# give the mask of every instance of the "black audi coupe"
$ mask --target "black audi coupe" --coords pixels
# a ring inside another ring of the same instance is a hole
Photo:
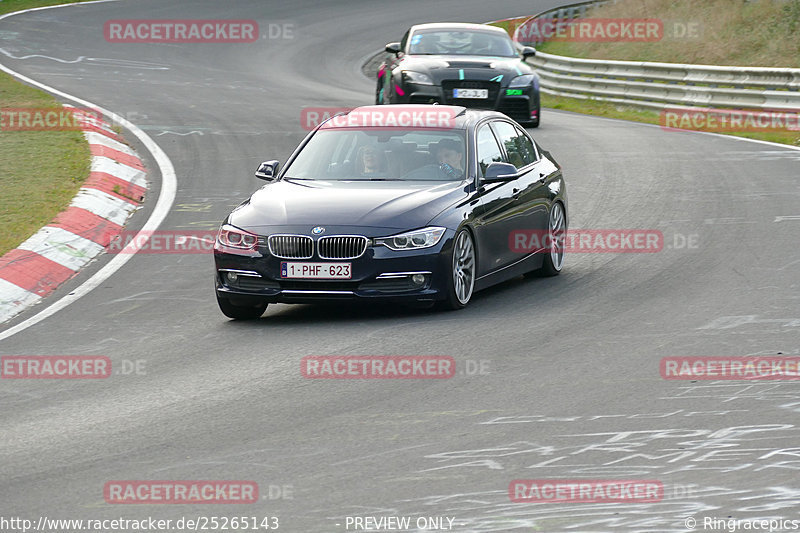
[[[436,23],[411,26],[400,42],[386,44],[387,60],[380,65],[377,76],[376,104],[416,103],[436,103],[501,111],[527,127],[538,127],[540,120],[539,77],[523,59],[535,55],[535,48],[523,46],[519,53],[509,35],[501,28],[485,25],[458,23]]]
[[[362,106],[327,120],[307,135],[282,167],[274,160],[260,164],[256,176],[269,182],[231,212],[220,227],[214,249],[216,294],[222,312],[231,319],[258,319],[270,303],[303,303],[348,299],[397,301],[424,307],[436,305],[455,310],[467,305],[475,291],[523,274],[557,275],[564,262],[564,234],[567,228],[567,193],[560,166],[518,124],[499,112],[440,105]],[[527,239],[543,232],[549,239]]]

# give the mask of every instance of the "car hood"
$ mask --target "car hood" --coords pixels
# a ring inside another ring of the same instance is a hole
[[[375,181],[365,182],[281,180],[265,186],[254,193],[251,198],[233,211],[227,220],[235,226],[258,233],[262,230],[272,231],[277,226],[308,226],[309,231],[313,226],[354,226],[404,230],[423,227],[439,213],[467,196],[465,182],[439,182]]]
[[[464,79],[477,80],[489,80],[502,74],[501,85],[506,87],[512,78],[520,75],[534,73],[533,69],[519,58],[515,57],[508,58],[480,56],[461,56],[431,55],[429,56],[408,56],[404,57],[401,64],[403,70],[410,70],[429,74],[437,84],[446,79],[460,79],[460,70],[464,71]]]

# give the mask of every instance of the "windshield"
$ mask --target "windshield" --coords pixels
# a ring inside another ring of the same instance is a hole
[[[425,129],[399,130],[341,128],[318,131],[286,169],[283,179],[293,179],[334,181],[384,181],[393,180],[416,181],[455,181],[463,179],[466,166],[464,130],[447,130]]]
[[[414,33],[410,41],[409,54],[416,55],[434,54],[451,55],[474,55],[508,57],[517,56],[511,39],[506,35],[492,32],[478,31],[430,30],[422,30]]]

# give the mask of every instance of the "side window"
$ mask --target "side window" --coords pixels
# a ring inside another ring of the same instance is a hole
[[[538,158],[536,150],[530,138],[521,130],[517,127],[518,139],[517,145],[518,143],[519,150],[526,165],[535,162]]]
[[[409,29],[404,35],[401,41],[400,46],[400,50],[404,52],[405,52],[410,30]]]
[[[535,161],[535,153],[532,149],[529,139],[525,136],[514,126],[508,122],[500,121],[497,121],[492,124],[500,142],[504,147],[508,156],[508,161],[518,169],[522,168]]]
[[[477,134],[477,154],[479,177],[483,177],[488,166],[493,162],[502,162],[503,158],[502,153],[492,132],[487,124],[480,127]]]

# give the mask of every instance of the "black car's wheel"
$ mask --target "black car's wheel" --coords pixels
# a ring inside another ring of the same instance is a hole
[[[262,303],[249,306],[241,306],[232,304],[227,298],[217,296],[218,305],[223,314],[231,319],[242,320],[252,320],[261,317],[265,311],[268,305],[267,303]]]
[[[476,257],[473,239],[470,232],[466,229],[461,229],[455,237],[450,264],[447,297],[442,304],[445,308],[454,310],[464,308],[469,302],[472,296],[475,282]]]
[[[550,212],[548,228],[549,241],[548,246],[549,250],[545,252],[543,263],[541,268],[529,274],[541,276],[554,276],[559,274],[563,268],[565,247],[566,219],[563,207],[561,203],[555,202]]]

